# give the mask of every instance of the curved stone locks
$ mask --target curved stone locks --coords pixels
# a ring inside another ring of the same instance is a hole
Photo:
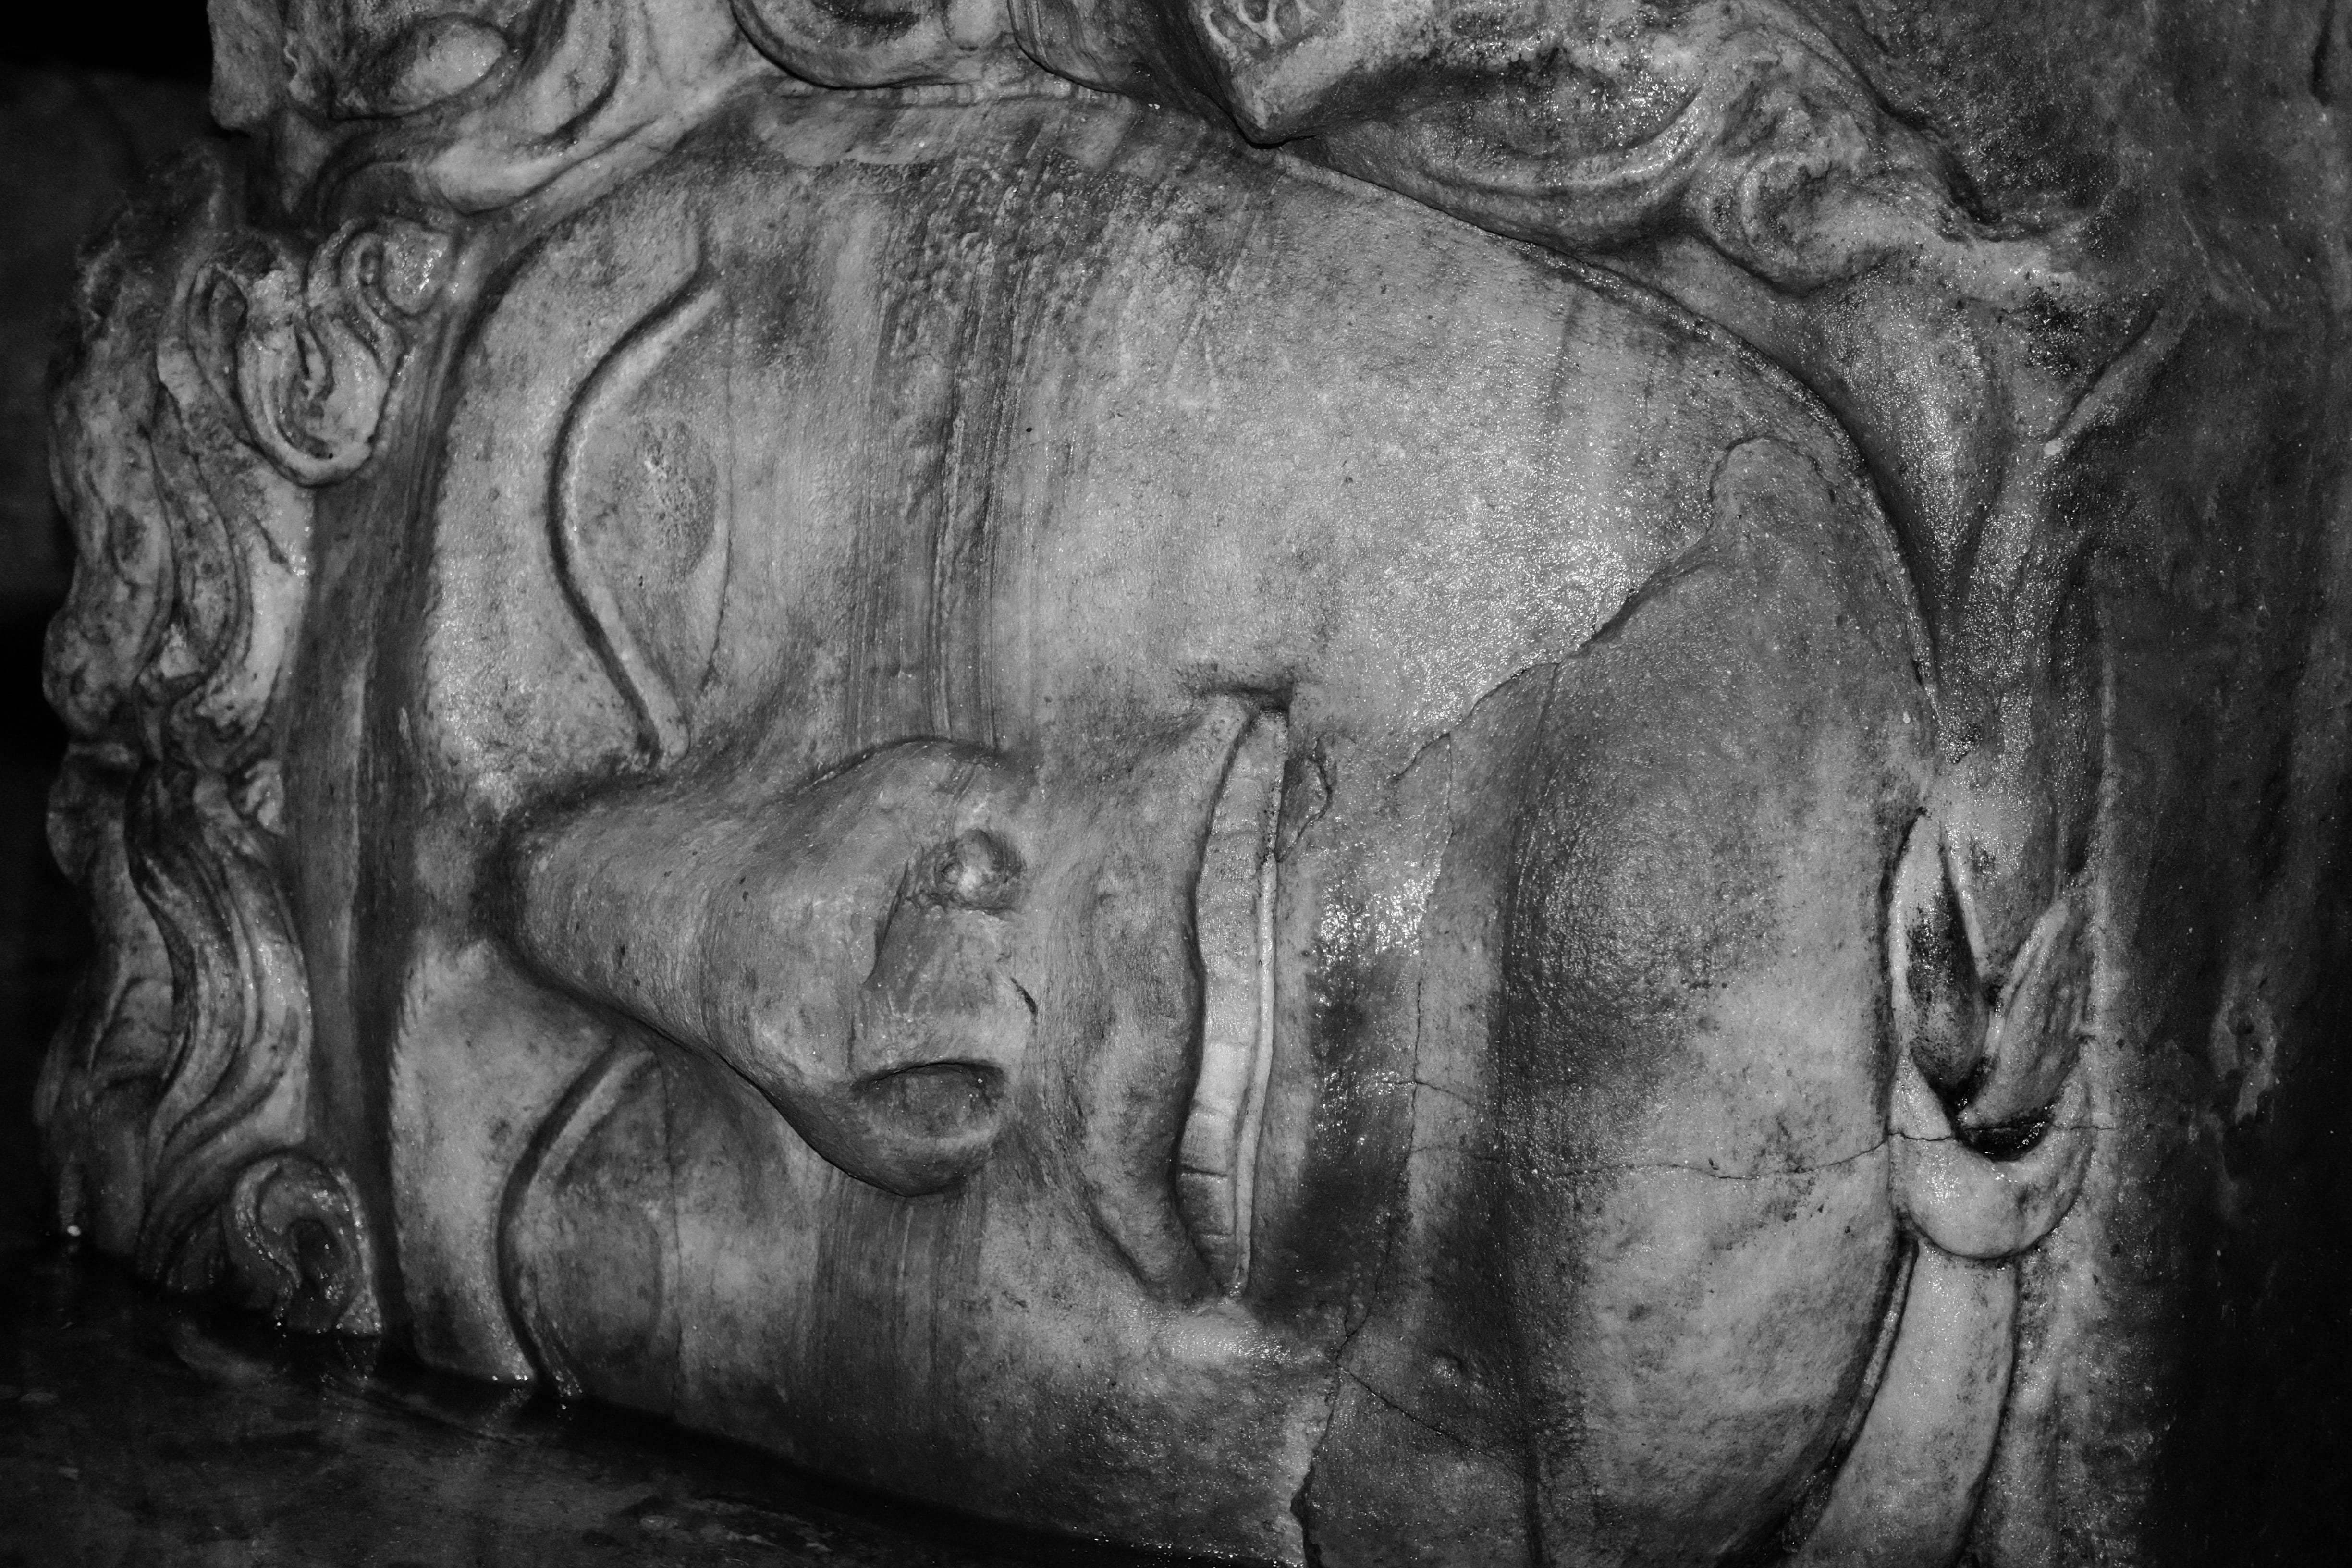
[[[2129,835],[2111,552],[2128,530],[2095,499],[2216,306],[2187,217],[2158,202],[1994,212],[1927,117],[1889,100],[1905,57],[1853,6],[1012,5],[877,8],[690,0],[217,10],[223,119],[268,140],[188,160],[90,263],[60,391],[63,476],[85,556],[51,648],[52,691],[79,739],[58,803],[61,854],[90,894],[105,952],[42,1091],[63,1215],[178,1286],[226,1285],[303,1329],[395,1332],[436,1364],[649,1409],[879,1489],[1050,1529],[1252,1559],[1345,1564],[2057,1562],[2053,1388],[2103,1287],[2076,1266],[2124,1202],[2127,930],[2116,912],[2154,853]]]

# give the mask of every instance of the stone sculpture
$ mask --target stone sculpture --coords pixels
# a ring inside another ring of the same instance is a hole
[[[966,0],[901,7],[784,0],[215,0],[216,118],[243,140],[201,149],[133,206],[86,268],[57,397],[58,469],[82,558],[50,646],[51,692],[76,733],[53,835],[98,921],[103,956],[49,1062],[40,1104],[64,1221],[177,1288],[226,1287],[301,1329],[397,1333],[433,1363],[656,1411],[870,1486],[1050,1529],[1256,1559],[1365,1564],[2160,1561],[2166,1462],[2147,1445],[2182,1363],[2150,1315],[2198,1297],[2148,1218],[2198,1212],[2199,1135],[2240,1136],[2316,1056],[2345,742],[2337,358],[2347,234],[2289,194],[2345,188],[2336,28],[2283,5],[2023,19],[1962,3]],[[2273,784],[2248,816],[2231,748]]]

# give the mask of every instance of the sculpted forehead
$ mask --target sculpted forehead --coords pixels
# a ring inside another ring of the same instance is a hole
[[[436,523],[432,710],[459,770],[493,793],[577,763],[580,723],[626,752],[641,714],[595,679],[601,620],[679,697],[681,731],[721,732],[851,659],[841,708],[791,715],[808,766],[909,733],[1014,741],[1044,718],[1082,730],[1162,722],[1205,685],[1285,692],[1301,721],[1374,742],[1426,741],[1517,670],[1573,652],[1708,526],[1723,453],[1766,434],[1804,454],[1847,506],[1869,507],[1837,438],[1767,371],[1692,322],[1547,258],[1286,160],[1236,152],[1186,121],[1109,102],[922,110],[782,100],[706,132],[666,181],[610,199],[522,263],[462,365]]]

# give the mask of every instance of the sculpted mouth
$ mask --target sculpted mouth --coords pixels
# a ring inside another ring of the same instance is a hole
[[[1177,1152],[1174,1182],[1178,1214],[1214,1282],[1227,1295],[1239,1292],[1248,1277],[1258,1145],[1272,1056],[1274,1024],[1274,921],[1277,887],[1275,839],[1288,746],[1287,722],[1279,712],[1260,711],[1233,755],[1206,840],[1195,897],[1195,929],[1203,980],[1198,1069]]]

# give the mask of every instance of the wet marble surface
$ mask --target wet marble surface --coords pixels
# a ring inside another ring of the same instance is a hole
[[[546,1397],[438,1376],[360,1342],[276,1334],[253,1320],[167,1299],[56,1244],[33,1244],[0,1257],[0,1568],[498,1568],[826,1564],[826,1568],[1012,1568],[1015,1565],[1131,1565],[1157,1560],[1017,1534],[824,1487],[751,1453],[602,1410],[560,1408]]]

